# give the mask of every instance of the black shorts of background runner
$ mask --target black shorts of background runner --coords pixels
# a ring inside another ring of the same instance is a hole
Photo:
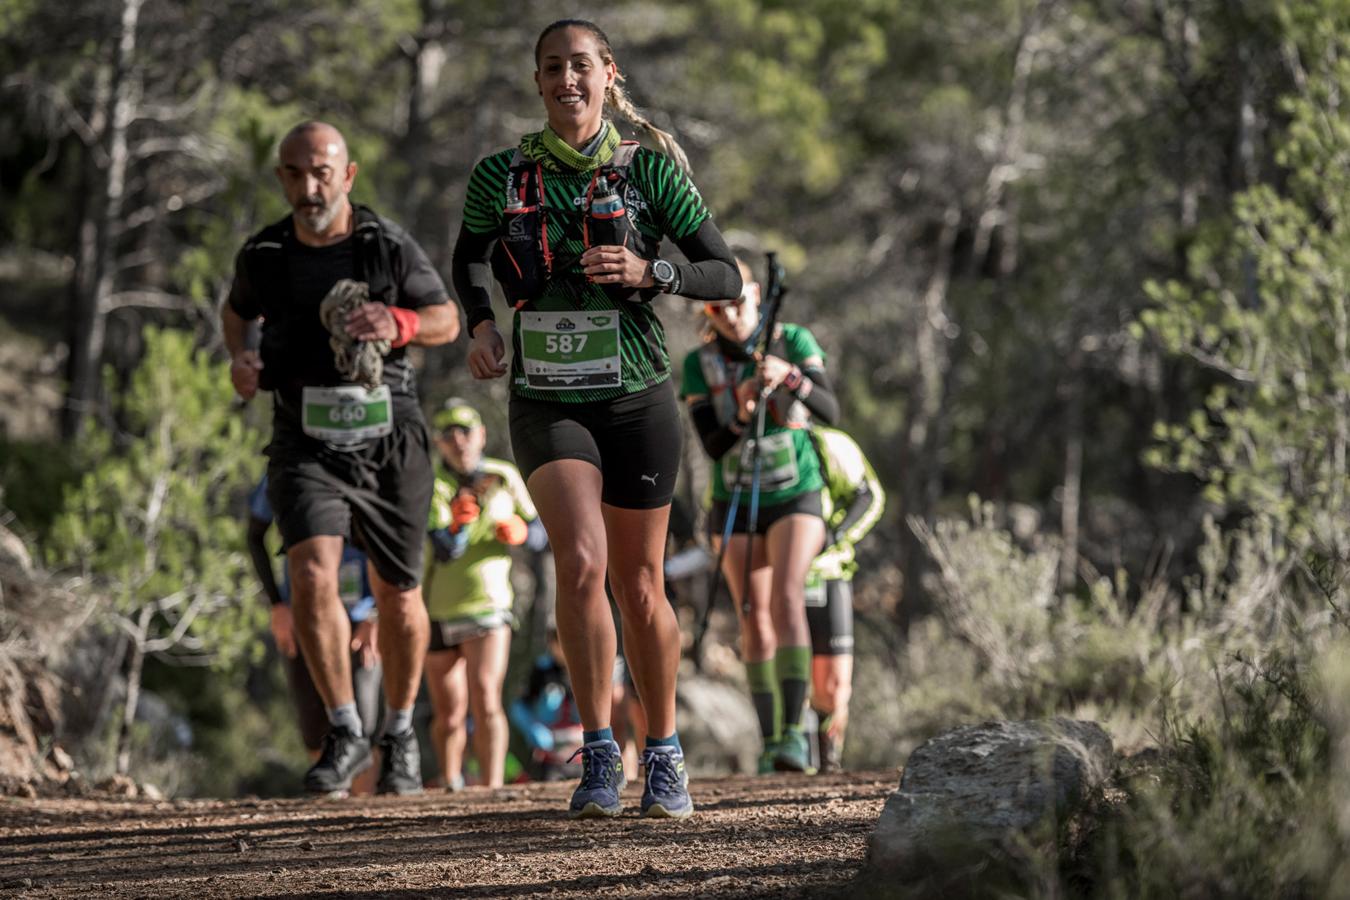
[[[526,479],[543,464],[562,459],[580,459],[591,463],[602,471],[602,501],[612,506],[630,509],[654,509],[671,503],[681,459],[683,435],[678,404],[669,379],[650,388],[613,399],[580,403],[559,403],[534,400],[512,395],[510,402],[510,431],[515,461]]]
[[[316,535],[344,536],[365,553],[381,578],[403,591],[417,587],[422,577],[425,531],[433,488],[429,435],[420,415],[396,423],[391,433],[358,450],[342,451],[331,448],[277,419],[272,443],[267,447],[269,484],[268,494],[285,549]]]
[[[287,676],[303,742],[308,751],[321,750],[323,737],[330,729],[324,703],[316,688],[297,643],[296,657],[285,659]],[[362,724],[363,735],[371,740],[377,733],[382,711],[382,668],[378,662],[372,668],[363,668],[360,663],[360,653],[351,653],[352,684],[357,712]]]
[[[809,491],[777,505],[769,507],[759,507],[755,534],[762,536],[766,534],[772,524],[789,515],[802,514],[823,518],[823,510],[820,493],[816,491]],[[748,489],[742,489],[732,534],[745,534],[749,531],[750,508],[750,493]],[[709,527],[713,535],[719,538],[724,531],[729,502],[714,500],[709,518]]]
[[[841,579],[832,579],[806,589],[806,612],[813,656],[843,656],[853,654],[853,617],[851,583]]]

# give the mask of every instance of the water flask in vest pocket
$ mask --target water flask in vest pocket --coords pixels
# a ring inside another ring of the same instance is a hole
[[[509,189],[506,207],[503,211],[504,227],[493,253],[492,262],[494,274],[507,296],[508,301],[514,305],[539,297],[547,277],[545,256],[544,213],[537,202],[529,205],[522,196],[528,192],[523,184],[519,191]]]
[[[585,217],[584,226],[584,244],[587,249],[597,246],[622,246],[641,255],[638,235],[627,213],[623,200],[609,179],[602,176],[597,179]],[[615,300],[627,299],[633,292],[633,288],[621,285],[605,285],[604,290]]]

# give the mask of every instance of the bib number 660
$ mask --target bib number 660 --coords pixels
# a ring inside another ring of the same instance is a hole
[[[331,423],[341,425],[349,425],[364,421],[368,415],[365,407],[361,405],[349,405],[347,406],[337,406],[330,408],[328,416]]]

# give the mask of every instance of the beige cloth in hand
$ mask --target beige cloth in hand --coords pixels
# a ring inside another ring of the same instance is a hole
[[[347,381],[360,384],[369,389],[377,388],[382,383],[383,357],[390,351],[390,340],[357,341],[346,332],[345,323],[348,316],[361,305],[370,302],[368,283],[343,278],[333,285],[320,306],[320,319],[330,333],[329,343],[334,354],[335,368]]]

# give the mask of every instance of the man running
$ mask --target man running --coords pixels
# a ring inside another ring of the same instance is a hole
[[[332,125],[311,121],[295,126],[281,142],[276,173],[293,214],[259,231],[241,250],[222,321],[234,389],[246,401],[260,389],[273,392],[273,437],[268,449],[269,496],[288,558],[296,635],[330,724],[319,759],[305,775],[306,789],[324,793],[348,789],[353,776],[371,766],[371,746],[363,735],[350,681],[350,623],[339,596],[338,573],[345,537],[365,552],[380,619],[378,639],[387,711],[377,792],[414,793],[421,791],[420,759],[410,719],[428,642],[428,621],[420,590],[425,525],[433,486],[429,438],[416,396],[406,345],[435,346],[455,339],[460,328],[457,310],[421,247],[397,225],[348,200],[357,171],[342,135]],[[260,350],[247,346],[251,321],[263,317]]]
[[[822,503],[829,544],[814,560],[807,579],[805,606],[812,647],[812,689],[810,703],[818,718],[817,743],[819,772],[839,771],[847,719],[853,668],[853,626],[851,580],[856,570],[854,548],[880,519],[886,499],[879,478],[855,441],[841,430],[816,425],[811,430],[825,481]]]

